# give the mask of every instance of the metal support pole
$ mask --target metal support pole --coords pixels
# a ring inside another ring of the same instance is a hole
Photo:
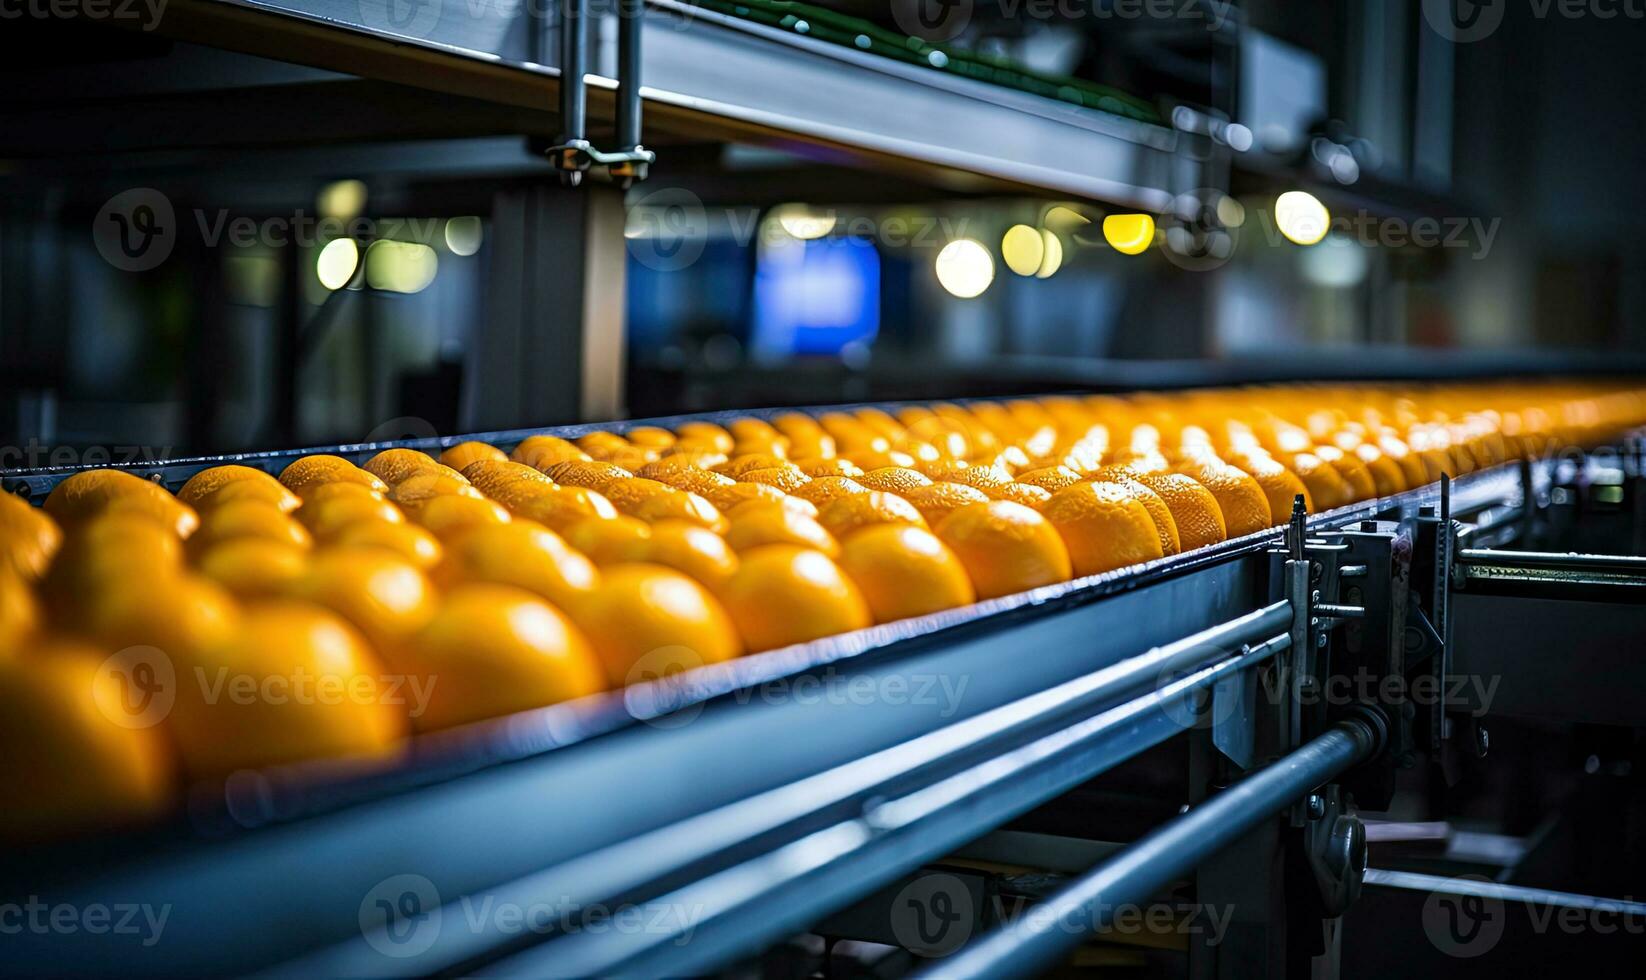
[[[620,87],[616,121],[617,151],[630,151],[641,148],[641,18],[643,14],[643,0],[618,0],[618,75]]]
[[[1042,972],[1083,941],[1091,930],[1111,925],[1116,910],[1143,904],[1159,891],[1306,794],[1380,751],[1382,738],[1381,727],[1368,720],[1357,718],[1343,720],[1299,749],[1134,842],[1026,915],[920,975],[930,978],[1029,976]]]

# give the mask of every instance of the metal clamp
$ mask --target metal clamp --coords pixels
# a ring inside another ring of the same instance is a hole
[[[575,187],[590,169],[601,168],[624,189],[646,178],[657,154],[641,145],[641,35],[644,0],[618,0],[618,99],[616,119],[617,150],[601,151],[587,139],[586,83],[587,44],[584,26],[588,16],[588,0],[561,0],[561,21],[560,98],[563,135],[560,142],[545,149],[546,156],[560,169],[564,182]]]

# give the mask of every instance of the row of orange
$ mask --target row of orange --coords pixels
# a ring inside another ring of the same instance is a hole
[[[242,465],[204,469],[174,494],[119,470],[85,471],[61,482],[40,509],[0,496],[0,761],[25,802],[0,817],[0,830],[62,829],[164,810],[177,780],[322,757],[395,753],[407,735],[546,705],[696,666],[1103,572],[1281,524],[1300,495],[1312,510],[1327,509],[1564,446],[1599,443],[1646,421],[1646,395],[1620,386],[1542,384],[1413,388],[1300,386],[856,410],[592,432],[573,441],[543,434],[509,448],[460,442],[435,457],[410,449],[387,450],[358,465],[333,455],[304,456],[276,477]]]

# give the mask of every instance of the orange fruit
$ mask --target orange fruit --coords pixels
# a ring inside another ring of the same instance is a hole
[[[1160,474],[1139,474],[1135,480],[1156,493],[1170,509],[1182,550],[1190,550],[1226,540],[1228,536],[1226,523],[1216,499],[1211,492],[1191,477],[1176,473]]]
[[[730,453],[736,441],[730,432],[717,424],[699,421],[684,422],[676,428],[676,436],[682,441],[689,441],[701,443],[721,453]]]
[[[305,572],[308,558],[307,549],[285,542],[259,537],[239,537],[215,544],[199,555],[194,566],[200,575],[215,582],[242,599],[284,595]]]
[[[1274,524],[1268,496],[1255,478],[1241,470],[1213,457],[1192,459],[1180,466],[1180,471],[1193,478],[1208,490],[1214,497],[1225,521],[1228,537],[1235,538],[1267,529]]]
[[[293,509],[301,502],[280,484],[274,477],[261,470],[241,465],[220,465],[206,468],[193,475],[177,492],[177,499],[197,509],[203,508],[216,494],[232,484],[251,483],[262,487],[262,491],[253,491],[275,496],[270,502],[278,502],[286,512]]]
[[[347,525],[331,539],[331,543],[340,547],[380,548],[412,564],[421,570],[427,571],[440,561],[442,554],[441,542],[428,530],[416,524],[370,521]]]
[[[464,477],[487,496],[497,497],[499,489],[521,482],[549,485],[554,483],[540,471],[519,462],[492,460],[487,459],[471,463],[462,470]]]
[[[493,500],[459,495],[443,495],[422,502],[411,511],[411,519],[438,538],[444,539],[473,526],[508,523],[511,519],[509,511],[501,504]]]
[[[396,523],[404,522],[405,517],[398,507],[389,501],[365,496],[343,495],[308,501],[294,514],[318,541],[325,542],[350,524],[377,521]]]
[[[618,516],[610,519],[587,518],[570,525],[564,532],[567,543],[600,565],[604,565],[643,561],[649,547],[650,526],[636,517]]]
[[[444,557],[431,574],[435,582],[448,589],[467,583],[487,583],[512,586],[535,594],[565,609],[594,588],[599,576],[592,561],[553,532],[524,520],[506,524],[478,525],[446,542]]]
[[[1114,483],[1123,487],[1143,504],[1155,526],[1163,555],[1168,556],[1180,553],[1183,546],[1173,513],[1170,507],[1160,495],[1137,479],[1142,474],[1127,466],[1108,466],[1100,468],[1094,475],[1097,480]]]
[[[805,457],[794,459],[794,465],[813,480],[830,477],[844,477],[853,478],[863,475],[863,469],[848,460],[836,457]]]
[[[963,484],[948,482],[940,482],[912,489],[903,495],[921,514],[928,525],[934,526],[955,509],[973,503],[986,503],[990,498],[980,490]]]
[[[690,522],[677,520],[664,520],[652,523],[644,560],[649,563],[666,566],[686,574],[711,590],[719,588],[735,571],[738,565],[736,554],[723,536]]]
[[[39,603],[33,591],[17,572],[9,567],[0,564],[0,659],[22,648],[24,644],[40,626],[43,616]]]
[[[592,458],[573,443],[560,437],[543,435],[529,437],[517,445],[508,457],[512,460],[542,470],[559,463],[571,461],[588,461]]]
[[[361,465],[362,469],[376,476],[389,486],[393,487],[412,476],[434,470],[441,465],[431,456],[424,452],[408,448],[391,448],[379,452]]]
[[[1005,470],[992,466],[967,465],[953,461],[939,461],[928,466],[926,471],[928,476],[935,481],[940,481],[960,483],[979,490],[992,499],[1004,499],[1003,494],[1010,492],[1015,485],[1011,477]]]
[[[115,512],[93,519],[71,532],[49,568],[43,587],[57,597],[75,606],[106,582],[127,578],[164,578],[177,572],[182,563],[183,549],[181,542],[166,526],[143,514]]]
[[[1391,496],[1402,492],[1407,489],[1404,473],[1398,463],[1381,452],[1378,447],[1370,443],[1362,443],[1352,451],[1366,466],[1374,481],[1376,495],[1380,497]]]
[[[43,510],[32,506],[21,498],[11,494],[0,494],[0,568],[9,566],[27,581],[37,581],[44,575],[62,543],[62,531],[54,520]]]
[[[0,841],[31,841],[105,828],[159,816],[171,804],[173,762],[160,729],[142,726],[143,718],[124,725],[130,694],[118,673],[103,669],[104,655],[100,650],[59,639],[46,644],[29,660],[0,658],[0,771],[13,789],[0,813]]]
[[[504,461],[509,458],[502,450],[484,442],[470,440],[453,445],[442,451],[439,457],[439,462],[460,472],[469,464],[483,460]]]
[[[967,504],[951,512],[935,529],[935,533],[961,561],[980,599],[994,598],[1068,580],[1072,574],[1069,553],[1054,527],[1035,510],[1010,501]]]
[[[763,484],[775,487],[787,493],[791,493],[811,482],[811,478],[807,476],[794,467],[771,467],[746,471],[738,478],[740,482]]]
[[[743,474],[757,470],[775,468],[780,470],[794,466],[781,457],[768,453],[753,453],[734,456],[726,462],[713,467],[714,471],[738,480],[742,480]],[[798,472],[798,467],[793,468]]]
[[[1353,491],[1340,473],[1332,466],[1312,453],[1297,453],[1291,457],[1287,466],[1305,485],[1311,507],[1317,507],[1322,511],[1330,510],[1353,502]],[[1290,505],[1285,513],[1290,517]]]
[[[636,475],[658,481],[679,489],[697,493],[708,499],[710,492],[736,486],[737,480],[693,465],[681,465],[659,468],[654,464],[649,464]]]
[[[309,603],[273,600],[248,605],[238,627],[201,655],[194,675],[185,683],[179,669],[177,698],[168,719],[186,769],[194,777],[220,777],[235,771],[337,756],[384,756],[397,750],[407,729],[407,701],[415,702],[416,687],[395,685],[355,631],[336,615]]]
[[[631,444],[647,448],[664,449],[670,447],[677,441],[677,436],[665,429],[654,426],[638,426],[625,431],[624,436]]]
[[[1143,504],[1124,486],[1108,482],[1079,483],[1055,494],[1041,511],[1065,543],[1076,576],[1092,575],[1161,557],[1163,552],[1156,526]]]
[[[237,628],[238,607],[228,593],[212,582],[196,576],[178,574],[163,578],[122,578],[80,599],[81,614],[72,621],[73,628],[112,652],[135,646],[155,647],[175,664],[181,678],[185,664],[192,664],[200,654]]]
[[[44,502],[44,510],[66,529],[113,509],[145,514],[162,523],[180,537],[188,537],[200,523],[196,512],[156,484],[125,472],[111,469],[96,469],[77,472],[57,484]]]
[[[198,553],[213,544],[237,537],[250,536],[282,541],[305,549],[312,544],[311,536],[304,526],[271,504],[254,500],[241,500],[225,503],[206,512],[201,527],[189,540],[190,550]]]
[[[413,725],[423,732],[538,708],[597,693],[607,687],[602,667],[583,635],[566,615],[528,591],[498,584],[467,584],[452,590],[433,618],[423,628],[390,650],[387,658],[397,672],[430,681],[425,709],[411,712]]]
[[[913,454],[893,449],[882,450],[864,449],[857,449],[847,452],[842,452],[842,457],[850,461],[861,468],[866,472],[885,467],[915,468],[919,462]]]
[[[762,651],[871,626],[872,615],[859,589],[827,555],[815,550],[789,545],[768,545],[742,553],[739,569],[721,591],[719,596],[749,651]]]
[[[377,651],[422,626],[432,613],[438,597],[426,577],[414,564],[381,549],[335,547],[316,552],[301,577],[291,584],[288,595],[331,609],[352,624]]]
[[[467,479],[454,472],[425,471],[411,476],[394,485],[388,496],[401,506],[414,506],[435,497],[449,495],[467,496],[478,498],[483,496],[483,492],[471,485]]]
[[[917,470],[899,467],[885,467],[869,471],[855,479],[857,483],[869,489],[903,495],[916,488],[930,486],[933,481]]]
[[[571,526],[587,520],[604,520],[618,518],[618,512],[608,499],[598,492],[581,487],[569,486],[551,486],[524,499],[518,505],[515,513],[520,519],[535,521],[563,535]]]
[[[607,682],[615,688],[682,669],[730,660],[742,654],[742,643],[730,618],[704,586],[680,572],[658,565],[631,562],[607,567],[595,592],[582,598],[570,611],[603,665]]]
[[[780,503],[788,496],[781,490],[767,484],[734,482],[731,486],[710,488],[699,493],[725,515],[748,501],[762,501]]]
[[[819,550],[832,557],[839,555],[839,544],[816,520],[779,506],[754,506],[746,504],[739,508],[739,513],[731,522],[725,537],[727,544],[740,553],[760,546],[774,544],[788,544]]]
[[[354,482],[332,482],[315,487],[306,497],[300,499],[300,504],[317,504],[334,499],[343,498],[377,501],[384,501],[388,499],[387,492],[373,489],[365,484]]]
[[[562,485],[580,486],[597,491],[603,491],[607,485],[617,480],[634,476],[629,470],[609,462],[595,461],[565,461],[547,467],[544,472],[549,478]]]
[[[976,600],[976,593],[961,561],[931,532],[904,525],[881,525],[867,528],[852,536],[841,550],[839,564],[863,594],[877,623],[889,622],[971,604]]]
[[[792,496],[805,500],[820,508],[838,497],[869,493],[869,489],[850,477],[837,476],[835,477],[820,477],[797,489]]]
[[[819,513],[818,507],[809,501],[792,495],[786,495],[779,499],[771,499],[759,498],[746,500],[738,504],[725,515],[728,520],[734,520],[740,513],[774,509],[783,510],[816,520]]]
[[[601,493],[621,512],[648,521],[668,519],[687,520],[716,531],[725,529],[725,520],[715,506],[699,495],[672,487],[660,482],[636,477],[611,481]]]
[[[1013,482],[1006,485],[992,494],[986,494],[989,498],[1012,502],[1038,510],[1051,498],[1051,492],[1042,487],[1029,484],[1021,484]]]
[[[1040,487],[1054,494],[1085,479],[1081,474],[1064,465],[1053,465],[1030,470],[1017,475],[1014,482]]]
[[[254,500],[273,505],[284,513],[290,513],[302,505],[303,499],[271,477],[265,481],[248,478],[228,480],[220,485],[196,505],[198,510],[207,510],[233,501]]]
[[[1337,470],[1349,487],[1351,501],[1370,499],[1377,494],[1375,480],[1364,462],[1357,456],[1346,453],[1334,446],[1323,446],[1315,448],[1315,455]]]
[[[328,454],[315,454],[302,457],[292,462],[280,473],[279,482],[301,497],[307,498],[316,487],[335,482],[359,483],[379,492],[386,492],[389,488],[380,478],[361,469],[343,458]]]
[[[889,493],[871,491],[837,498],[820,507],[819,522],[838,540],[842,540],[856,529],[874,524],[897,523],[925,527],[925,522],[916,508],[903,498]]]
[[[1279,526],[1289,521],[1295,497],[1300,494],[1305,497],[1305,506],[1309,513],[1316,512],[1307,488],[1298,475],[1270,457],[1247,456],[1237,458],[1238,466],[1252,476],[1262,490],[1267,500],[1273,526]]]

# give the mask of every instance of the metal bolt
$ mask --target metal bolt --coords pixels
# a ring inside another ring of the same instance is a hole
[[[1326,811],[1326,804],[1324,798],[1319,794],[1312,794],[1308,797],[1307,804],[1307,811],[1310,820],[1317,820],[1324,816]]]

